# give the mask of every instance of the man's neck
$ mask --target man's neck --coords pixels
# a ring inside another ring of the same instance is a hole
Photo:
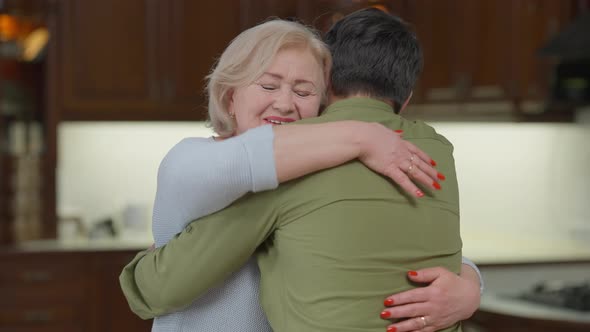
[[[394,106],[392,101],[387,99],[377,98],[368,95],[362,94],[356,94],[344,96],[337,96],[331,93],[330,93],[328,97],[328,105],[332,104],[338,101],[344,100],[352,98],[370,98],[381,101],[389,105],[393,108]]]

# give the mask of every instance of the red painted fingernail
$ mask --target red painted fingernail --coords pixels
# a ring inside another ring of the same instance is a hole
[[[430,162],[432,166],[436,166],[437,164],[434,160],[432,160],[432,158]]]
[[[382,311],[380,315],[380,316],[382,319],[386,319],[391,317],[391,313],[388,311]]]
[[[397,130],[393,130],[397,133],[403,133],[403,130],[399,129]]]
[[[445,180],[446,178],[443,174],[439,173],[437,174],[437,178],[441,180]]]
[[[392,306],[394,304],[394,300],[392,299],[387,299],[384,301],[384,305],[387,306]]]
[[[394,326],[390,327],[388,327],[386,331],[389,332],[396,332],[397,330],[398,329]]]
[[[441,190],[441,186],[438,182],[434,181],[433,184],[433,185],[437,190]]]
[[[418,273],[415,271],[409,271],[408,274],[410,276],[418,276]]]
[[[416,195],[420,198],[424,196],[424,194],[421,190],[417,190],[416,193]]]

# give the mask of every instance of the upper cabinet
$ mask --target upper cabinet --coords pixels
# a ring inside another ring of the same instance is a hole
[[[58,13],[57,31],[59,78],[55,81],[60,84],[58,106],[63,120],[183,120],[202,119],[204,108],[204,78],[208,73],[216,57],[220,55],[226,44],[240,31],[239,11],[233,0],[221,0],[213,2],[182,0],[167,1],[157,0],[114,0],[92,1],[61,0],[56,1]]]
[[[205,118],[206,99],[204,93],[205,77],[229,41],[241,31],[258,23],[269,17],[296,18],[325,32],[334,23],[349,13],[362,8],[375,7],[397,14],[411,24],[420,40],[424,54],[424,70],[418,82],[411,105],[435,106],[443,118],[454,112],[461,116],[479,113],[519,115],[544,111],[554,64],[536,55],[538,49],[572,20],[575,14],[574,0],[520,0],[508,1],[486,0],[320,0],[223,0],[213,1],[169,0],[107,0],[99,1],[53,0],[58,7],[56,41],[58,50],[57,109],[61,111],[60,119],[71,120],[192,120]]]

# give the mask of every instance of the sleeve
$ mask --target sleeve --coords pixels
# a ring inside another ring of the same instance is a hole
[[[276,202],[273,201],[274,192],[266,192],[254,195],[248,195],[237,201],[228,208],[191,223],[176,237],[160,248],[139,253],[123,270],[119,278],[121,287],[132,311],[145,320],[185,308],[210,288],[223,281],[234,271],[243,266],[256,249],[272,232],[277,221]]]
[[[249,192],[257,192],[276,188],[278,184],[275,166],[273,146],[274,134],[271,126],[263,126],[248,131],[242,135],[219,142],[201,138],[188,138],[181,141],[169,151],[161,163],[158,171],[157,188],[153,214],[152,230],[156,246],[160,247],[185,228],[189,222],[222,209]]]
[[[479,269],[476,264],[469,259],[463,256],[462,259],[462,264],[468,265],[475,270],[479,278],[480,286],[480,294],[483,294],[484,288],[484,280],[480,270]]]

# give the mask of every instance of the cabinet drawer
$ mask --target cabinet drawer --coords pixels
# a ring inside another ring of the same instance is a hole
[[[85,331],[87,330],[73,325],[63,325],[47,326],[43,325],[33,326],[6,326],[0,325],[0,332],[76,332]]]
[[[27,327],[49,326],[58,325],[72,325],[76,322],[81,320],[82,317],[81,306],[69,305],[42,305],[38,306],[28,305],[29,306],[12,308],[4,307],[0,310],[0,327],[12,326]]]
[[[8,258],[4,255],[0,260],[2,267],[0,274],[0,284],[10,284],[14,285],[21,284],[30,285],[51,283],[57,281],[62,281],[75,280],[83,276],[86,272],[84,261],[81,257],[62,254],[47,254],[43,256],[23,255],[16,255]]]
[[[40,301],[54,301],[60,303],[69,303],[83,299],[88,296],[88,283],[85,279],[73,280],[58,280],[42,283],[34,283],[29,285],[19,284],[8,285],[4,284],[0,287],[0,294],[3,294],[0,298],[0,303],[5,305],[9,303],[19,302],[26,303],[37,303]]]

